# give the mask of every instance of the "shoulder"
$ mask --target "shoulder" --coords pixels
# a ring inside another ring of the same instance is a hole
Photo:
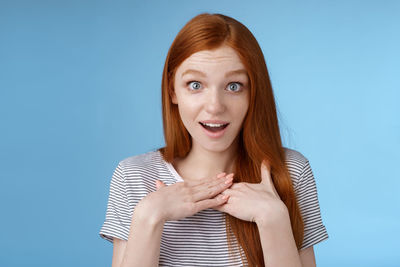
[[[303,154],[296,150],[284,147],[285,155],[286,165],[291,176],[294,187],[296,188],[303,174],[305,169],[309,168],[309,162],[308,160]]]
[[[119,171],[121,177],[115,187],[118,192],[124,192],[129,203],[133,207],[144,197],[149,193],[155,190],[155,180],[161,177],[166,177],[167,172],[160,153],[157,151],[151,151],[149,152],[128,157],[120,161],[117,168]],[[166,178],[160,179],[165,180]]]
[[[119,162],[119,166],[124,170],[131,169],[139,169],[137,168],[149,169],[157,167],[161,162],[162,164],[161,157],[161,156],[158,150],[154,150],[156,151],[150,151],[146,153],[131,156],[124,159]]]
[[[154,187],[154,183],[156,179],[160,180],[169,185],[175,182],[174,178],[167,166],[167,164],[164,160],[162,155],[159,150],[154,150],[149,152],[141,154],[128,157],[120,161],[117,168],[120,168],[126,183],[133,187],[141,185],[144,186],[150,190]]]
[[[301,167],[305,165],[308,161],[308,160],[303,154],[296,150],[284,147],[285,154],[286,158],[286,162],[289,164],[296,165],[292,167]]]
[[[165,169],[165,165],[163,162],[162,157],[158,150],[145,153],[128,157],[120,161],[117,168],[119,169],[125,179],[126,180],[137,181],[143,179],[147,179],[150,177],[155,177],[159,171]]]

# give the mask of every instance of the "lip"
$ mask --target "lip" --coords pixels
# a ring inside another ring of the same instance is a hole
[[[207,123],[220,124],[228,124],[228,122],[219,120],[206,120],[202,121],[199,122],[203,123]]]
[[[200,126],[208,137],[215,139],[222,137],[227,129],[229,127],[229,123],[220,121],[215,121],[209,120],[207,121],[200,121],[203,123],[213,123],[224,124],[228,124],[223,130],[217,132],[213,132],[208,130],[205,128],[199,123]]]

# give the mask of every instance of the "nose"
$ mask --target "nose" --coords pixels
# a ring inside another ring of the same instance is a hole
[[[224,97],[222,92],[216,88],[211,88],[213,89],[208,90],[208,92],[205,104],[207,112],[213,115],[217,115],[224,112],[226,108],[226,106],[224,102]]]

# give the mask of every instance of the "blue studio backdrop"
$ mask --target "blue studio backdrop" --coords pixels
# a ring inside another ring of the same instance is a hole
[[[314,247],[318,266],[400,266],[399,241],[399,173],[397,169],[400,162],[400,1],[276,1],[154,1],[44,1],[0,0],[0,103],[1,124],[0,139],[0,191],[1,219],[0,266],[111,266],[112,244],[100,238],[98,233],[104,220],[111,176],[119,160],[163,146],[160,90],[163,65],[169,47],[179,30],[189,19],[202,12],[221,13],[231,16],[244,24],[253,32],[264,52],[276,97],[285,146],[301,151],[310,161],[317,184],[322,217],[330,238]]]

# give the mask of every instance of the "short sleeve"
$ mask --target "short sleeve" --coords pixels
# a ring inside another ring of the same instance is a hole
[[[113,174],[111,180],[109,194],[105,220],[103,224],[99,233],[101,238],[105,239],[112,242],[114,237],[124,240],[128,240],[129,233],[132,213],[130,211],[129,204],[127,196],[126,187],[123,171],[121,164],[118,165]]]
[[[310,164],[307,159],[299,178],[299,181],[295,189],[296,194],[304,224],[304,236],[303,243],[300,249],[302,250],[325,240],[329,238],[326,228],[323,224],[321,217],[317,191],[316,184]]]

